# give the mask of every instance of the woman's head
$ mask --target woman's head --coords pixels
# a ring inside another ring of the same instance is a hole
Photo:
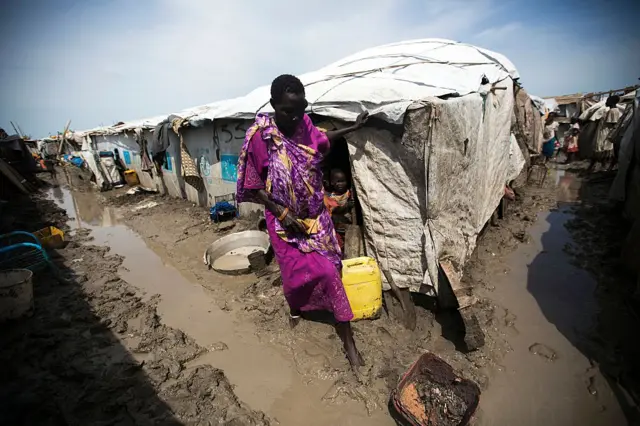
[[[548,125],[552,124],[554,121],[555,116],[554,115],[553,113],[549,113],[545,121],[545,124]]]
[[[305,110],[308,104],[305,98],[305,90],[303,85],[297,77],[287,74],[278,76],[272,83],[271,88],[271,104],[275,112],[275,118],[277,126],[285,135],[289,135],[293,134],[303,119]]]

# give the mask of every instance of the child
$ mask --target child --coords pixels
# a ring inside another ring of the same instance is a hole
[[[345,172],[339,169],[331,169],[329,183],[330,185],[329,192],[325,193],[324,202],[332,218],[341,250],[344,250],[344,238],[346,231],[346,226],[352,223],[351,212],[354,204]]]
[[[580,133],[579,128],[572,127],[569,131],[567,136],[565,138],[565,145],[566,159],[565,164],[569,164],[574,161],[577,154],[579,150],[578,139]]]

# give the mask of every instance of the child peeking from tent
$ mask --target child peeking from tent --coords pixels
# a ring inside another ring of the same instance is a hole
[[[340,169],[332,169],[330,173],[329,186],[328,190],[325,194],[324,201],[325,205],[331,216],[336,231],[337,237],[341,250],[344,250],[344,241],[347,225],[352,224],[351,210],[353,209],[354,203],[349,186],[346,173]]]

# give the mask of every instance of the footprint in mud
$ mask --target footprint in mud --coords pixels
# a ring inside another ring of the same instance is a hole
[[[535,343],[529,347],[529,351],[533,354],[537,355],[551,362],[555,361],[559,357],[556,351],[548,346],[540,343]]]
[[[226,343],[222,342],[217,342],[213,344],[209,347],[210,352],[211,351],[224,351],[228,350],[228,346]]]

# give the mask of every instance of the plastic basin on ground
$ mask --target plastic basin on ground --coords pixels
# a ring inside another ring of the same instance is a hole
[[[251,264],[249,256],[257,252],[261,252],[266,253],[270,245],[268,234],[260,231],[245,231],[243,232],[235,233],[222,237],[210,245],[206,250],[203,257],[204,263],[218,272],[233,275],[248,273],[252,271]]]

